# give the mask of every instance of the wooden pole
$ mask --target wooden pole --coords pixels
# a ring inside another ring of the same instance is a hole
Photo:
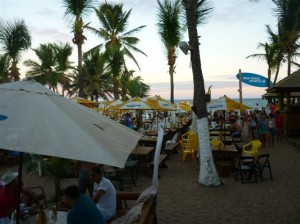
[[[242,76],[241,69],[239,69],[239,91],[238,89],[239,93],[239,98],[241,105],[243,103],[242,96]]]

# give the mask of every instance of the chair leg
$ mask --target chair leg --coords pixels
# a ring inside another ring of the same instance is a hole
[[[185,162],[186,158],[186,153],[183,153],[182,157],[182,161]]]
[[[269,171],[271,180],[273,180],[272,171],[271,172],[271,167],[269,167]]]

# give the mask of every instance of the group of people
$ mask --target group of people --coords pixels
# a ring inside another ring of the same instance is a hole
[[[248,113],[246,112],[244,115],[244,120],[247,125],[249,137],[251,136],[252,139],[260,139],[262,143],[262,147],[265,147],[267,142],[269,142],[269,146],[273,146],[274,144],[275,138],[276,136],[278,142],[282,140],[284,124],[284,118],[280,111],[276,110],[276,112],[274,107],[272,111],[271,109],[269,114],[264,110],[260,111],[256,111]]]
[[[102,170],[100,166],[94,166],[89,170],[90,181],[85,185],[82,184],[84,179],[79,179],[79,187],[72,185],[65,189],[66,202],[61,202],[61,207],[66,207],[70,209],[68,214],[67,221],[68,224],[77,224],[85,223],[98,224],[102,224],[106,223],[116,215],[116,193],[115,188],[109,179],[105,178],[103,174]],[[86,189],[89,189],[89,197],[85,191]],[[93,185],[92,190],[92,194],[90,186],[91,184]]]
[[[12,215],[17,208],[19,198],[18,193],[20,188],[20,200],[21,198],[20,208],[24,208],[27,206],[31,206],[31,213],[35,212],[40,207],[40,203],[39,196],[35,194],[18,181],[18,172],[14,172],[8,171],[3,175],[1,179],[0,194],[0,224],[10,224]],[[22,214],[25,211],[21,210],[21,211]]]
[[[235,111],[228,112],[227,117],[230,123],[230,131],[232,137],[237,137],[241,138],[242,129],[246,124],[248,129],[248,137],[251,137],[253,139],[260,139],[262,143],[262,147],[265,147],[268,142],[270,147],[274,145],[275,137],[278,142],[282,140],[284,124],[284,118],[278,109],[278,107],[275,103],[271,103],[267,110],[263,107],[259,110],[258,103],[253,111],[243,110],[240,115]],[[222,111],[215,111],[211,122],[212,126],[219,124],[221,126],[225,119]]]
[[[67,222],[69,224],[80,224],[84,223],[95,224],[104,224],[116,216],[116,191],[114,186],[110,180],[104,177],[101,166],[97,165],[92,167],[88,172],[89,179],[85,178],[84,170],[80,173],[78,181],[79,182],[78,186],[74,185],[68,186],[65,190],[65,201],[61,201],[60,207],[68,209]],[[9,171],[3,175],[1,179],[0,198],[0,224],[10,224],[12,215],[19,205],[21,207],[18,203],[19,186],[18,177],[18,172],[13,172]],[[35,214],[38,208],[41,208],[38,197],[24,187],[22,185],[21,190],[22,199],[27,196],[33,200],[34,206],[30,208],[30,213]],[[89,195],[85,192],[89,188]],[[23,215],[21,210],[21,216]],[[24,205],[25,207],[29,205]]]

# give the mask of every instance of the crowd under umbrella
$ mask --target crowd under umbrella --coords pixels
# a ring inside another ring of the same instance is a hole
[[[141,111],[146,110],[163,110],[163,108],[159,106],[160,105],[156,102],[149,102],[144,100],[139,97],[135,97],[121,104],[114,109],[119,110],[136,110],[137,112],[137,128],[138,130],[141,126]]]
[[[155,95],[157,96],[147,98],[146,101],[150,102],[154,102],[160,106],[162,108],[161,111],[173,111],[173,112],[179,109],[176,105],[166,100],[159,95]],[[166,122],[166,118],[164,118],[165,120],[165,124]],[[174,115],[175,117],[175,114]],[[158,124],[158,121],[157,122]]]
[[[105,105],[103,111],[103,112],[106,116],[110,115],[111,110],[112,111],[116,111],[117,107],[125,102],[119,99],[116,100],[109,101],[105,101],[104,104]],[[120,119],[119,114],[118,112],[117,114],[117,118]]]
[[[225,113],[226,111],[241,110],[247,110],[252,109],[252,108],[244,104],[238,102],[224,95],[224,96],[212,101],[208,103],[207,104],[207,109],[208,111],[212,110],[213,111],[222,110],[224,119],[223,122],[223,129],[225,132]]]
[[[19,190],[21,189],[22,175],[22,163],[23,153],[27,153],[58,157],[114,166],[122,168],[131,152],[136,146],[141,135],[106,117],[90,109],[60,95],[52,91],[35,81],[29,80],[0,84],[0,105],[1,117],[5,118],[0,120],[0,148],[8,150],[20,152],[19,177]],[[20,209],[17,205],[17,215],[19,218],[20,213]]]

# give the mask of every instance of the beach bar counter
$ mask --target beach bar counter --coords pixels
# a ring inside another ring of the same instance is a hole
[[[275,99],[275,96],[272,94],[276,94],[276,98],[279,102],[280,110],[284,117],[284,128],[287,134],[291,137],[300,137],[300,69],[288,76],[272,86],[267,90],[267,94],[271,95],[271,93]]]

